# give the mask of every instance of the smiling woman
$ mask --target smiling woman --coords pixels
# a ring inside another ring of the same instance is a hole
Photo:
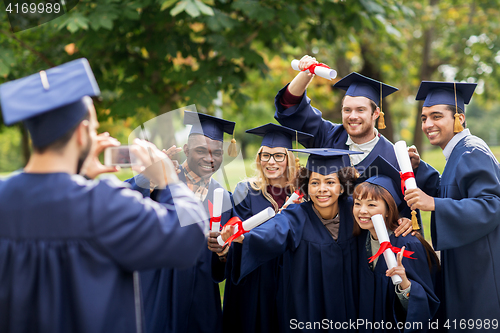
[[[311,154],[305,168],[300,168],[298,185],[309,200],[300,204],[293,205],[281,211],[276,217],[253,229],[243,237],[238,238],[232,243],[228,263],[232,265],[231,278],[239,286],[249,286],[248,278],[261,273],[271,262],[278,261],[279,265],[273,265],[274,285],[270,286],[266,299],[276,300],[272,313],[278,321],[278,327],[273,331],[286,332],[293,330],[293,322],[320,322],[325,319],[334,322],[344,322],[355,321],[357,317],[357,244],[352,232],[353,223],[351,210],[352,202],[348,195],[350,186],[354,183],[357,173],[353,167],[345,167],[349,162],[347,155],[355,152],[344,150],[316,149],[304,149],[299,151]],[[222,234],[223,239],[229,238],[235,231],[230,227],[224,227]],[[244,302],[251,302],[259,297],[254,293],[244,298]],[[265,332],[271,331],[268,327]]]

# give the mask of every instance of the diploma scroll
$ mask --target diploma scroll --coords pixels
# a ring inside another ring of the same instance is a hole
[[[405,141],[397,141],[394,146],[396,157],[401,170],[402,174],[412,173],[413,171],[411,164],[410,158],[409,158],[407,146]],[[416,189],[417,187],[416,182],[414,177],[409,177],[405,179],[405,185],[406,189]]]
[[[302,198],[303,197],[303,193],[302,195],[299,190],[296,190],[290,197],[283,206],[286,207],[290,205],[296,203],[293,201],[295,201]]]
[[[236,238],[245,233],[258,226],[275,216],[275,212],[273,208],[268,207],[257,214],[253,216],[241,223],[241,231],[239,228],[238,224],[234,223],[235,226],[234,235],[238,235],[233,238]],[[219,245],[223,246],[227,243],[223,241],[222,236],[218,236],[217,240]]]
[[[382,245],[385,241],[390,243],[389,238],[384,220],[382,214],[376,214],[371,217],[379,243]],[[389,269],[397,267],[397,262],[396,257],[394,252],[389,248],[384,251],[383,254],[385,260],[388,268]],[[399,275],[394,275],[391,277],[394,285],[400,284],[403,281]]]
[[[314,74],[326,79],[331,80],[337,77],[337,71],[328,67],[316,66],[313,73]],[[299,62],[300,61],[295,59],[291,61],[291,66],[295,71],[300,71],[299,66],[298,68]],[[311,71],[307,70],[304,72],[308,73]]]
[[[224,189],[220,188],[218,188],[214,190],[213,199],[213,216],[211,220],[211,226],[210,230],[213,232],[219,232],[220,230],[220,217],[221,217],[223,201]]]

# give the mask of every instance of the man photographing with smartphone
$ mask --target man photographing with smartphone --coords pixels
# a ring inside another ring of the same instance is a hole
[[[80,59],[0,86],[0,98],[4,122],[8,125],[22,121],[30,132],[34,151],[24,171],[0,182],[0,261],[2,265],[0,277],[0,332],[142,332],[143,328],[140,292],[134,271],[163,267],[187,268],[195,263],[201,249],[205,247],[206,215],[190,190],[179,181],[171,161],[151,143],[137,140],[132,151],[144,165],[144,175],[163,188],[170,188],[154,202],[108,179],[97,182],[89,181],[78,175],[83,167],[87,176],[93,177],[102,172],[111,171],[97,161],[97,152],[104,147],[117,144],[105,136],[97,137],[96,131],[98,124],[94,107],[90,97],[99,95],[99,88],[86,59]]]

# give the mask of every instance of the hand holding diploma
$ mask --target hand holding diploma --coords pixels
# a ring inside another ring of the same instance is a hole
[[[289,205],[294,204],[299,204],[301,201],[304,195],[304,194],[299,191],[301,190],[296,190],[288,199],[285,203],[280,210],[280,213],[282,209],[286,209]]]
[[[303,72],[314,74],[326,79],[330,80],[334,79],[338,75],[336,71],[325,64],[319,63],[314,63],[304,68],[301,68],[300,64],[300,60],[295,59],[291,61],[291,66],[294,70],[299,71],[305,71]]]
[[[405,188],[408,190],[417,189],[417,187],[413,170],[409,155],[407,146],[405,141],[397,141],[394,146],[396,157],[401,170],[400,174],[401,176],[401,189],[403,194],[405,194]],[[416,212],[413,210],[414,208],[410,206],[412,209],[412,226],[414,231],[420,229],[418,222],[416,218]]]
[[[217,238],[219,245],[224,246],[227,244],[231,246],[231,242],[246,233],[275,216],[275,211],[271,208],[268,207],[262,211],[246,220],[243,222],[237,217],[232,217],[229,221],[224,227],[222,235],[227,235],[228,228],[232,228],[233,234],[225,242],[221,236]]]
[[[394,253],[399,253],[401,249],[392,246],[390,242],[386,227],[385,222],[382,215],[376,214],[371,217],[375,231],[377,235],[378,240],[380,244],[380,249],[376,254],[369,258],[371,263],[372,262],[383,253],[389,272],[390,271],[398,266]],[[390,276],[394,285],[400,284],[403,281],[400,275],[395,273]],[[400,255],[408,258],[415,259],[411,257],[412,252],[403,250],[403,254]]]

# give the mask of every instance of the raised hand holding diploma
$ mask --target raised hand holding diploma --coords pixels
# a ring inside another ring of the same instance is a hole
[[[243,222],[237,217],[231,218],[225,226],[225,228],[234,227],[233,235],[224,241],[220,235],[217,239],[219,245],[224,246],[227,244],[230,246],[233,240],[246,233],[275,216],[275,212],[272,208],[268,207],[257,214],[251,217]]]
[[[369,258],[371,263],[379,256],[383,253],[385,261],[389,270],[396,268],[398,264],[394,253],[399,253],[401,249],[394,247],[390,244],[389,236],[386,227],[385,222],[382,215],[376,214],[371,217],[375,231],[377,235],[378,240],[380,244],[380,249],[376,254]],[[399,275],[395,274],[391,276],[391,278],[394,285],[400,284],[402,282],[402,278]],[[414,253],[411,251],[404,251],[403,256],[412,259],[416,259],[410,256]]]
[[[409,190],[417,189],[416,181],[414,176],[413,171],[412,165],[408,153],[408,149],[405,141],[399,141],[395,143],[394,148],[397,160],[401,170],[400,174],[401,178],[401,188],[403,195],[405,192],[405,188]],[[413,230],[419,230],[420,227],[416,218],[416,211],[412,209],[412,226]]]
[[[303,198],[304,194],[299,191],[301,190],[296,190],[285,203],[283,206],[283,208],[287,208],[289,205],[294,204],[295,204],[297,200],[301,200]]]
[[[300,60],[295,59],[291,61],[291,66],[294,70],[299,71],[305,71],[303,72],[314,74],[326,79],[330,80],[334,79],[338,75],[336,71],[325,64],[321,63],[312,64],[312,65],[303,70],[299,69],[299,64]]]

